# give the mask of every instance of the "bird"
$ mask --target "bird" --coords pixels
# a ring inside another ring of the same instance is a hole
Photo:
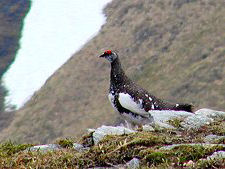
[[[184,111],[193,113],[193,105],[189,104],[183,104],[177,103],[175,104],[164,101],[156,97],[140,86],[131,80],[125,73],[122,67],[118,54],[114,51],[110,50],[103,51],[105,52],[98,57],[108,59],[111,65],[110,82],[108,97],[111,104],[114,109],[119,112],[119,113],[125,121],[129,128],[132,128],[132,126],[141,126],[147,124],[154,124],[154,120],[151,114],[151,111],[159,110],[160,111],[165,110]]]

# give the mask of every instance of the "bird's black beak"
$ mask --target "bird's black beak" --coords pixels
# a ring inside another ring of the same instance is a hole
[[[105,57],[106,55],[104,52],[103,54],[98,57]]]

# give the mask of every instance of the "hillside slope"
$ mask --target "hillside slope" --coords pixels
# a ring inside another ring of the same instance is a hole
[[[109,77],[110,67],[107,62],[96,57],[106,49],[116,49],[121,57],[122,63],[128,75],[138,83],[159,97],[176,102],[189,102],[195,104],[196,108],[205,107],[221,110],[225,110],[225,17],[225,3],[221,0],[190,0],[153,0],[149,1],[139,0],[132,1],[126,0],[115,0],[106,7],[105,12],[107,16],[107,22],[102,28],[98,35],[91,40],[65,64],[49,78],[45,85],[38,91],[24,107],[17,112],[11,125],[0,134],[1,139],[10,139],[22,142],[48,142],[59,137],[78,136],[87,128],[115,122],[118,116],[111,107],[107,99],[107,93],[109,82]]]
[[[9,120],[9,114],[3,112],[5,108],[4,104],[4,100],[6,95],[7,95],[7,91],[3,85],[1,80],[3,75],[6,71],[7,69],[14,60],[15,56],[16,53],[19,48],[19,41],[23,24],[23,20],[25,16],[29,10],[30,4],[31,2],[28,0],[12,1],[14,0],[9,0],[5,1],[0,1],[0,132],[3,127],[5,127]]]

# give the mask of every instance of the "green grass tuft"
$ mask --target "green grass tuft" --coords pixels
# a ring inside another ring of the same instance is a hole
[[[56,142],[62,147],[65,148],[72,148],[73,146],[74,140],[69,138],[65,138],[67,139],[62,139]]]
[[[24,150],[34,145],[30,144],[16,144],[10,141],[9,141],[7,142],[6,142],[2,144],[0,144],[0,157],[5,157],[10,156],[14,154]]]

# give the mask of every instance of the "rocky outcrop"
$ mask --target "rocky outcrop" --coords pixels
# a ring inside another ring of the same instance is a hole
[[[60,141],[59,144],[54,144],[30,147],[25,151],[39,151],[43,152],[50,151],[63,151],[68,145],[77,152],[80,153],[79,158],[84,158],[83,163],[87,160],[91,160],[93,164],[81,167],[100,167],[115,168],[138,168],[146,166],[151,167],[168,167],[177,168],[181,167],[198,168],[217,167],[219,168],[224,166],[225,156],[225,112],[208,109],[200,109],[194,113],[190,113],[179,111],[157,111],[151,112],[155,121],[155,126],[145,126],[135,131],[121,126],[106,126],[104,125],[96,129],[88,129],[88,135],[84,136],[79,143],[71,143],[67,141]]]

